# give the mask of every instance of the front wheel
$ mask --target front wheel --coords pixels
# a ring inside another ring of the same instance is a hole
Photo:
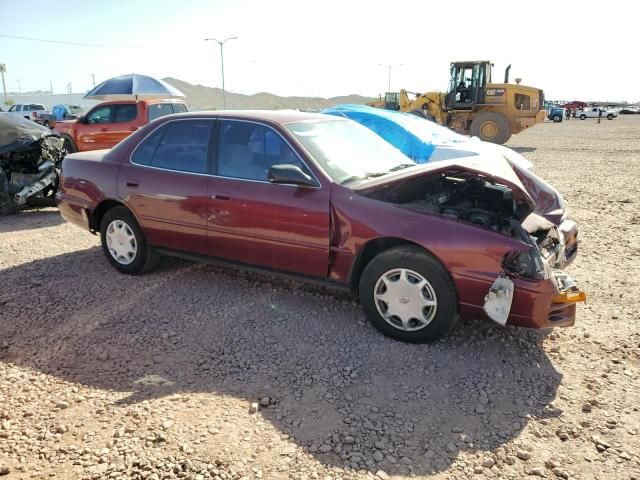
[[[554,115],[552,119],[553,121],[557,123],[557,122],[561,122],[562,121],[562,117],[559,115]]]
[[[583,114],[579,116],[580,120],[584,120],[586,119],[586,115]]]
[[[449,332],[457,322],[458,317],[457,296],[455,287],[447,271],[437,259],[418,247],[408,246],[400,246],[388,250],[378,255],[368,264],[363,272],[359,286],[359,296],[365,312],[373,325],[384,334],[397,340],[414,343],[422,343],[436,340]]]
[[[608,120],[611,120],[615,117],[611,114],[608,114],[607,117]]]
[[[124,207],[114,207],[103,216],[100,227],[101,240],[103,251],[111,265],[122,273],[135,275],[149,270],[156,264],[156,254],[147,244],[145,237],[136,220],[130,212]]]

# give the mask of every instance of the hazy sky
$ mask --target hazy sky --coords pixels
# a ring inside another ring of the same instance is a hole
[[[0,0],[0,34],[112,46],[108,48],[61,45],[0,37],[0,63],[6,63],[8,91],[23,90],[48,89],[51,80],[54,92],[63,93],[70,81],[74,92],[83,92],[92,86],[91,73],[95,74],[96,83],[113,76],[134,72],[160,77],[170,76],[214,87],[221,86],[219,45],[202,41],[206,37],[239,37],[224,45],[226,89],[244,94],[266,91],[282,95],[329,96],[358,93],[372,96],[387,90],[387,68],[379,64],[392,64],[391,89],[405,88],[414,91],[443,90],[447,87],[449,61],[487,59],[495,61],[494,80],[502,80],[505,66],[512,63],[511,78],[521,77],[524,84],[544,89],[547,98],[561,99],[640,100],[640,64],[634,59],[639,43],[637,20],[640,9],[635,3],[612,0],[605,2],[562,1],[442,1],[323,1],[128,0],[46,0]]]

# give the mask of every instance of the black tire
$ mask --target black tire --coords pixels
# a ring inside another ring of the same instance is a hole
[[[77,149],[75,145],[72,140],[71,140],[67,138],[64,139],[63,148],[64,152],[63,153],[63,157],[71,153],[76,153]]]
[[[44,126],[48,128],[50,128],[50,124],[48,120],[45,120],[43,123]]]
[[[373,325],[386,336],[405,342],[416,343],[422,343],[434,341],[450,332],[458,320],[458,303],[456,289],[448,272],[438,260],[421,248],[413,246],[398,246],[385,251],[376,256],[365,268],[359,281],[359,297],[366,314]],[[435,313],[431,321],[421,328],[413,331],[402,330],[383,318],[376,306],[374,295],[378,281],[386,273],[397,268],[405,268],[417,273],[426,279],[435,294],[437,302]]]
[[[14,201],[12,197],[9,192],[9,188],[8,179],[4,169],[0,167],[0,216],[5,215],[15,214],[19,211],[19,207]]]
[[[499,144],[503,144],[507,142],[511,136],[510,126],[508,120],[502,114],[494,112],[484,112],[475,117],[472,122],[470,128],[470,133],[474,136],[478,136],[481,140]],[[488,133],[489,131],[493,133]]]
[[[611,114],[608,114],[607,117],[608,120],[611,120],[615,117]]]
[[[112,266],[122,273],[134,275],[140,274],[150,270],[157,264],[157,254],[147,243],[144,235],[135,218],[127,208],[123,207],[114,207],[106,212],[103,217],[100,224],[100,235],[103,252]],[[130,263],[125,264],[118,262],[110,252],[107,243],[107,230],[110,224],[116,221],[123,222],[134,235],[136,247],[136,252]]]
[[[584,120],[586,119],[586,115],[584,114],[582,114],[579,116],[580,120]]]
[[[552,120],[557,123],[557,122],[561,122],[562,121],[562,117],[561,116],[556,114],[556,115],[553,116]]]

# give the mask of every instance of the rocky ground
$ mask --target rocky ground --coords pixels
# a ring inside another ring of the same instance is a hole
[[[407,345],[384,338],[365,321],[358,305],[343,295],[290,282],[170,259],[154,272],[137,278],[119,275],[105,262],[96,237],[62,221],[55,209],[32,210],[0,220],[0,478],[123,479],[345,479],[425,477],[437,479],[504,478],[640,479],[640,281],[638,275],[640,248],[640,120],[639,116],[601,122],[572,120],[561,124],[543,124],[514,137],[509,144],[535,163],[535,171],[563,191],[581,230],[580,255],[569,271],[589,294],[588,303],[580,305],[576,327],[548,332],[498,327],[484,320],[460,324],[451,336],[433,345]]]

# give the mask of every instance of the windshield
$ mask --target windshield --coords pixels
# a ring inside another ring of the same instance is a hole
[[[335,182],[342,183],[383,175],[392,171],[417,165],[397,149],[367,128],[353,121],[345,119],[328,120],[292,123],[285,126],[305,148],[314,159]]]

